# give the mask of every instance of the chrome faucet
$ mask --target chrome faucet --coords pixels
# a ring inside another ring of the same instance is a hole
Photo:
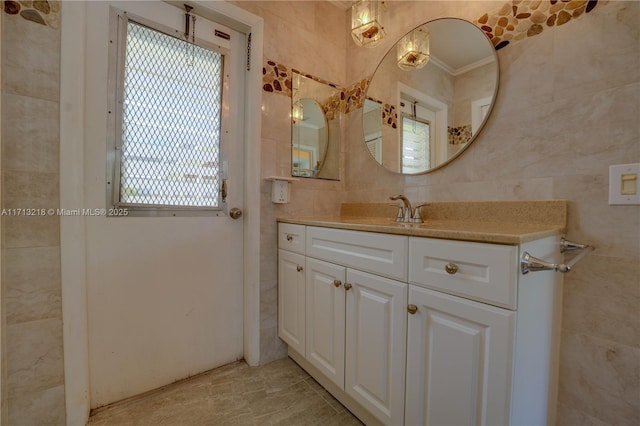
[[[413,211],[410,201],[402,194],[398,194],[390,197],[391,200],[397,200],[399,199],[403,201],[405,207],[400,207],[399,213],[396,219],[397,222],[408,222],[412,219]]]
[[[427,204],[422,204],[413,208],[408,198],[401,194],[400,194],[389,197],[392,200],[403,200],[404,206],[393,205],[398,208],[398,214],[396,218],[396,222],[404,222],[423,223],[423,220],[420,214],[420,208]]]

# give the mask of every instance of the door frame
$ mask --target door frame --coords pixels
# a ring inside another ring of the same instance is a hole
[[[221,19],[223,24],[246,34],[251,34],[250,68],[247,72],[245,84],[244,195],[243,249],[244,291],[244,358],[249,365],[258,365],[260,350],[260,295],[259,291],[260,275],[260,245],[250,244],[249,237],[260,233],[260,164],[261,98],[251,94],[262,93],[263,19],[234,5],[221,1],[191,1],[205,18]],[[83,217],[60,216],[60,223],[64,361],[65,373],[65,399],[67,424],[86,424],[90,410],[90,392],[86,271],[86,231]],[[84,64],[86,47],[84,34],[87,26],[84,2],[65,2],[61,10],[62,23],[61,29],[60,148],[60,164],[84,164],[84,124],[85,120],[84,89]],[[60,167],[60,208],[76,208],[84,205],[83,185],[85,176],[83,167]]]

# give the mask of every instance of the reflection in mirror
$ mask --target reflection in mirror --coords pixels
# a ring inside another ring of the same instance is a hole
[[[340,178],[341,120],[340,102],[341,92],[337,88],[319,82],[294,72],[293,75],[292,106],[291,112],[292,124],[292,176],[337,180]]]
[[[454,18],[446,18],[429,22],[413,30],[386,54],[376,70],[367,90],[363,113],[363,125],[365,144],[376,161],[393,172],[407,174],[420,174],[442,167],[458,155],[474,140],[486,121],[493,105],[497,91],[499,75],[497,57],[492,44],[483,32],[470,22]]]

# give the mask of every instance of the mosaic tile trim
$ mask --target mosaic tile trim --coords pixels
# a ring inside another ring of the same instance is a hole
[[[591,12],[598,4],[603,5],[608,2],[600,0],[511,0],[504,3],[501,7],[486,13],[473,22],[477,26],[486,33],[497,51],[508,45],[542,33],[544,29],[563,25],[572,20]],[[327,81],[305,73],[294,70],[270,60],[266,60],[263,69],[263,90],[267,92],[278,93],[291,97],[292,76],[291,71],[295,71],[321,83],[340,89],[342,93],[342,102],[341,109],[344,114],[363,107],[366,90],[371,78],[366,78],[347,88],[341,88]],[[389,123],[397,127],[397,113],[395,119],[389,108],[384,107],[388,113]]]
[[[448,127],[448,143],[453,145],[457,145],[467,143],[471,139],[472,133],[472,129],[470,124],[468,125],[464,125],[456,127]]]
[[[5,0],[3,3],[3,12],[12,15],[19,15],[23,18],[30,21],[56,29],[60,27],[60,16],[61,0],[22,0],[18,1],[10,0]]]
[[[597,0],[513,0],[506,3],[500,8],[484,14],[474,22],[490,39],[496,50],[503,48],[508,45],[542,33],[545,28],[564,25],[571,20],[590,12],[599,4]],[[602,4],[607,2],[599,2]]]
[[[471,139],[472,133],[472,129],[470,124],[456,127],[448,127],[448,143],[454,145],[458,145],[466,143]],[[368,100],[378,103],[382,106],[382,124],[395,129],[398,127],[398,115],[396,111],[396,106],[388,104],[370,97],[367,97]]]
[[[382,123],[383,125],[391,127],[395,129],[398,128],[398,114],[396,110],[396,106],[381,101],[367,96],[367,99],[380,105],[381,105],[382,115]]]
[[[345,113],[348,113],[354,110],[360,109],[364,106],[365,94],[371,78],[365,78],[349,87],[345,91]]]
[[[278,93],[290,97],[292,96],[292,74],[288,67],[274,62],[270,60],[266,60],[263,66],[263,90],[267,92]]]
[[[320,83],[328,85],[344,92],[345,89],[331,82],[293,68],[290,69],[284,65],[271,60],[265,60],[263,67],[263,90],[267,92],[272,92],[282,94],[291,97],[292,81],[292,77],[293,73],[297,73]]]
[[[324,113],[327,120],[331,120],[339,117],[343,109],[343,103],[344,91],[340,91],[340,92],[321,102],[319,104]]]
[[[325,84],[338,89],[339,93],[319,103],[325,113],[326,117],[330,120],[338,116],[341,112],[346,113],[354,109],[351,103],[358,102],[363,102],[362,98],[368,83],[368,78],[347,89],[341,87],[331,82],[293,68],[289,68],[283,64],[279,64],[271,60],[265,60],[263,67],[263,91],[270,93],[280,94],[288,97],[292,97],[292,79],[293,73],[297,73],[320,83]]]

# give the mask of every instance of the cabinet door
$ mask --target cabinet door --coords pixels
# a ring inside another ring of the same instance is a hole
[[[450,295],[411,286],[409,293],[409,303],[417,306],[417,313],[408,316],[407,353],[406,424],[417,425],[496,425],[509,423],[510,391],[515,316],[514,312]]]
[[[345,294],[343,286],[345,280],[346,268],[307,257],[306,270],[306,357],[309,362],[316,367],[342,389],[344,389],[345,321]]]
[[[305,277],[304,272],[305,256],[283,250],[279,250],[278,257],[278,327],[279,337],[291,347],[301,354],[305,355]]]
[[[403,424],[404,414],[405,363],[406,359],[407,284],[349,269],[347,273],[347,283],[353,287],[346,291],[346,348],[345,391],[362,405],[383,423],[397,425]]]

